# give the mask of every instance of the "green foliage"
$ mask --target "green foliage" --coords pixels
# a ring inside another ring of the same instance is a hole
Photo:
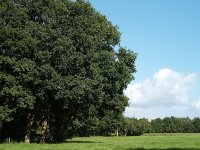
[[[140,119],[130,118],[125,118],[125,123],[123,127],[124,129],[124,131],[123,131],[125,135],[130,136],[134,136],[132,135],[138,136],[143,134],[144,133],[150,133],[151,131],[151,124],[148,120],[144,118]]]
[[[191,119],[187,117],[185,118],[179,118],[175,117],[171,116],[173,117],[166,117],[163,119],[157,118],[150,121],[144,118],[140,119],[130,118],[124,118],[124,120],[123,124],[120,129],[120,134],[125,135],[141,135],[144,133],[200,133],[199,131],[200,123],[200,119],[198,118]]]
[[[115,47],[120,45],[120,34],[117,28],[102,15],[94,10],[90,3],[82,0],[76,1],[64,0],[39,0],[35,1],[29,0],[2,0],[0,6],[0,110],[0,121],[2,122],[4,131],[8,130],[12,131],[13,135],[5,132],[3,136],[15,136],[15,132],[20,132],[19,136],[37,135],[44,120],[47,120],[48,125],[44,132],[52,141],[57,142],[63,141],[67,137],[75,135],[89,135],[95,133],[101,129],[101,134],[109,133],[121,126],[121,122],[122,114],[128,104],[128,98],[122,93],[133,78],[133,73],[136,72],[135,64],[136,54],[130,50],[119,47],[119,50],[115,51]],[[22,128],[11,130],[15,126],[20,126],[22,120],[24,123]],[[28,119],[29,114],[34,117]]]
[[[198,116],[196,119],[195,117],[192,121],[193,124],[195,129],[194,131],[197,133],[200,133],[200,118]]]
[[[198,122],[198,118],[193,119],[193,120],[187,117],[188,118],[182,118],[170,117],[166,117],[163,119],[158,118],[151,121],[152,131],[156,133],[190,133],[199,132],[198,128],[199,126]]]
[[[151,120],[152,131],[155,133],[163,133],[164,132],[163,129],[163,123],[162,119],[158,118]]]

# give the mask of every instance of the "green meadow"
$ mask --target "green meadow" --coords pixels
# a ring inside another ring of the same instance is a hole
[[[33,144],[16,143],[4,144],[0,144],[0,150],[54,150],[151,150],[155,149],[159,150],[163,149],[172,150],[200,150],[200,134],[150,134],[141,136],[107,137],[98,136],[92,137],[80,137],[69,140],[65,143],[59,144],[37,144],[31,143]]]

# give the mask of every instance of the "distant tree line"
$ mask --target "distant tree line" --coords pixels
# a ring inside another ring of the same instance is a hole
[[[144,119],[129,118],[125,118],[123,127],[120,132],[123,135],[131,136],[132,135],[141,135],[144,133],[200,133],[200,118],[198,117],[193,119],[187,118],[189,117],[183,118],[172,117],[174,116],[170,117],[165,117],[164,119],[158,118],[148,121],[148,119],[142,118]]]

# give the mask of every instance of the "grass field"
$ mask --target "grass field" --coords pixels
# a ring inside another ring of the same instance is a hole
[[[163,149],[172,150],[200,150],[200,134],[163,134],[165,135],[159,134],[149,134],[151,135],[147,135],[136,137],[92,137],[72,138],[74,139],[68,141],[68,143],[58,144],[37,144],[31,143],[33,144],[27,145],[22,143],[0,144],[0,150],[152,150],[156,149],[159,150]]]

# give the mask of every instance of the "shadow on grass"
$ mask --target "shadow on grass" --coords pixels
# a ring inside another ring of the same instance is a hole
[[[167,148],[165,149],[163,148],[164,149],[160,148],[156,149],[158,148],[129,148],[125,150],[200,150],[200,148]]]
[[[81,141],[75,140],[77,141],[68,141],[65,143],[102,143],[104,142],[100,142],[88,141]]]

